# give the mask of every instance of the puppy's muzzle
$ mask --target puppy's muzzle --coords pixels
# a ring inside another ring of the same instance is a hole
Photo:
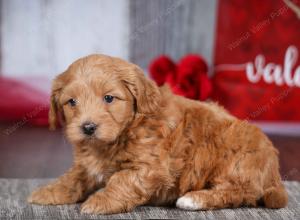
[[[82,128],[83,133],[90,136],[94,134],[97,128],[97,125],[95,123],[89,122],[87,122],[83,124],[81,128]]]

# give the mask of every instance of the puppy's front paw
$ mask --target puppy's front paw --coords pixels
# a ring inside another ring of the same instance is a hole
[[[108,211],[106,207],[105,206],[104,202],[101,198],[100,196],[94,195],[90,197],[89,198],[89,199],[82,204],[81,209],[81,213],[92,214],[108,214]]]
[[[90,214],[112,214],[119,213],[127,211],[126,210],[122,204],[122,203],[115,201],[114,202],[111,198],[107,197],[101,193],[97,193],[97,194],[90,196],[87,201],[84,202],[81,207],[81,213]]]
[[[67,190],[58,186],[53,185],[55,186],[47,186],[40,188],[35,191],[28,197],[27,201],[30,203],[42,205],[52,205],[69,204],[76,203],[78,199],[77,198],[76,192],[71,193]]]
[[[46,205],[55,204],[55,200],[54,199],[53,194],[49,188],[47,187],[42,187],[44,188],[40,188],[33,192],[32,193],[28,198],[27,201],[30,203],[42,205]]]

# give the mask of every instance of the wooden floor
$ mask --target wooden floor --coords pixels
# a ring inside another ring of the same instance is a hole
[[[33,127],[25,125],[15,129],[12,129],[12,124],[0,124],[0,178],[36,178],[55,177],[61,174],[71,166],[72,160],[72,147],[68,143],[64,137],[61,130],[50,132],[47,128]],[[296,180],[300,181],[300,137],[274,136],[270,136],[271,139],[276,147],[280,152],[281,173],[284,180]],[[8,130],[12,133],[7,134]]]

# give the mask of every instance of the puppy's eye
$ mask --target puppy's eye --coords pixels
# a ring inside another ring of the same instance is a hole
[[[113,96],[109,95],[105,95],[104,97],[104,101],[107,103],[109,103],[113,102],[114,98]]]
[[[69,105],[73,107],[74,106],[76,106],[77,102],[75,99],[69,99],[68,102]]]

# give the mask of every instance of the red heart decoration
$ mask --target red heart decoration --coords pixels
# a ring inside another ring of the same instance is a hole
[[[178,95],[184,96],[191,99],[200,100],[205,100],[211,95],[212,89],[212,85],[211,81],[208,76],[208,68],[207,64],[204,59],[200,56],[196,54],[188,54],[180,60],[177,66],[168,56],[164,55],[161,56],[152,61],[149,68],[150,75],[152,79],[156,82],[158,86],[162,86],[164,83],[168,84],[173,92]]]

